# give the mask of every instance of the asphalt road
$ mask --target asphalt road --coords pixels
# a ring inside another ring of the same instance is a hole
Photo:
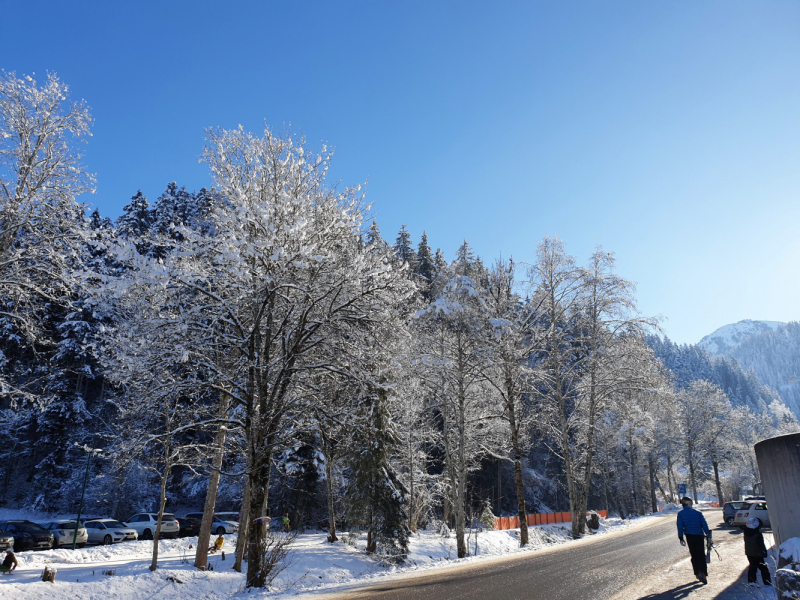
[[[487,599],[510,600],[602,600],[610,597],[635,581],[652,573],[657,569],[663,569],[688,556],[687,550],[678,544],[674,513],[659,518],[654,524],[641,527],[499,561],[491,560],[460,568],[392,579],[381,585],[322,596],[326,598],[346,600],[379,599],[384,600],[424,600]],[[711,528],[716,529],[722,525],[720,510],[704,511]]]

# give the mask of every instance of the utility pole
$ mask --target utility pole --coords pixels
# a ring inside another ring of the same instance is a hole
[[[80,447],[87,455],[86,471],[83,484],[81,498],[74,531],[72,549],[75,551],[77,539],[77,533],[79,526],[85,494],[85,490],[87,483],[91,458],[94,453],[102,451],[101,450],[89,448],[89,447],[85,445]]]

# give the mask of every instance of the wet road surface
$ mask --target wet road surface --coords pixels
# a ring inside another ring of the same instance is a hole
[[[679,544],[675,526],[676,514],[659,516],[654,524],[600,537],[587,542],[569,543],[554,549],[530,553],[500,561],[481,562],[461,568],[396,578],[379,585],[336,594],[327,594],[318,598],[349,600],[424,600],[487,599],[510,600],[602,600],[610,597],[632,583],[658,569],[664,570],[679,560],[689,557],[687,550]],[[710,527],[716,530],[722,525],[720,510],[703,511]]]

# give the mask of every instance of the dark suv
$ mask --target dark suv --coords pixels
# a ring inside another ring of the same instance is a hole
[[[0,521],[0,530],[4,531],[14,536],[14,550],[18,552],[21,551],[37,549],[51,549],[55,538],[51,532],[36,524],[30,521],[24,520]]]
[[[728,526],[733,527],[735,526],[734,520],[736,515],[737,511],[739,511],[743,505],[747,504],[747,502],[741,501],[734,501],[730,502],[725,502],[723,509],[723,517],[724,521]]]

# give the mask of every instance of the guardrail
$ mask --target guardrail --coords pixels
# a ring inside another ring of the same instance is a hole
[[[547,524],[570,522],[572,518],[570,512],[554,512],[550,513],[527,514],[527,522],[528,526],[542,525]],[[506,530],[519,528],[520,524],[520,520],[518,516],[512,517],[495,517],[494,530]],[[596,511],[602,518],[607,518],[607,510]]]

